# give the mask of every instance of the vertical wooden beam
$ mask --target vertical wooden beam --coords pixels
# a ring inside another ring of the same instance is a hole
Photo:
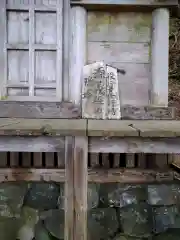
[[[7,19],[6,14],[6,0],[1,0],[0,3],[0,71],[1,75],[0,88],[0,99],[1,101],[3,97],[6,96],[6,90],[7,72],[7,58],[6,43],[7,39],[6,38],[6,23]]]
[[[66,178],[65,185],[65,227],[65,240],[73,240],[74,226],[74,174],[74,164],[73,153],[74,141],[73,137],[68,136],[68,137],[65,138],[65,174]]]
[[[62,85],[63,87],[62,80],[62,47],[63,31],[63,0],[59,0],[61,1],[57,1],[57,53],[56,70],[57,74],[56,81],[56,98],[60,101],[62,101],[62,90],[63,92]]]
[[[135,164],[135,154],[129,153],[127,154],[126,155],[126,167],[129,168],[133,168]]]
[[[169,42],[169,11],[168,9],[160,8],[161,9],[156,9],[153,13],[152,31],[151,58],[151,69],[152,85],[151,94],[152,92],[151,100],[152,104],[158,106],[167,106],[168,104],[168,70]]]
[[[35,72],[35,52],[34,48],[35,36],[35,13],[34,0],[30,0],[29,18],[29,96],[34,96],[34,90]]]
[[[70,88],[69,81],[69,72],[70,48],[70,10],[70,0],[63,0],[63,48],[62,46],[63,54],[63,92],[63,100],[69,100],[69,86]]]
[[[87,183],[88,185],[87,178],[88,154],[88,139],[85,137],[75,137],[74,156],[74,197],[75,211],[74,232],[74,239],[82,240],[86,240],[87,238]]]
[[[86,38],[87,18],[87,13],[85,8],[78,6],[76,6],[71,8],[71,48],[70,69],[70,100],[77,104],[80,104],[81,98],[81,87],[82,73],[83,67],[86,63],[86,46],[87,42]]]

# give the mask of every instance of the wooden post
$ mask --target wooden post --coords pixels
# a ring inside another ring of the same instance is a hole
[[[63,69],[63,74],[62,72],[63,78],[63,100],[69,100],[69,89],[70,83],[69,85],[70,68],[69,64],[70,54],[70,0],[64,0],[63,3]]]
[[[71,40],[71,48],[70,69],[70,100],[77,104],[80,104],[81,98],[81,82],[83,66],[86,64],[86,42],[87,44],[86,37],[87,13],[85,8],[78,6],[76,6],[71,8],[71,35],[72,33]]]
[[[151,91],[152,91],[151,101],[153,105],[162,106],[167,106],[168,104],[168,67],[169,45],[169,13],[168,9],[160,8],[153,11],[152,34],[151,55],[151,67],[152,87]]]
[[[74,180],[73,176],[74,168],[74,157],[73,152],[74,142],[74,138],[69,136],[65,138],[65,178],[66,176],[65,185],[65,238],[63,239],[68,240],[73,240],[74,228]]]
[[[87,184],[88,184],[87,180],[88,170],[87,172],[88,162],[88,139],[85,137],[75,137],[74,154],[74,206],[75,210],[74,229],[74,239],[81,240],[86,240],[87,238]]]

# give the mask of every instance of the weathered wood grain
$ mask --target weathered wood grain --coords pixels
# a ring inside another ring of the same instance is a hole
[[[115,5],[117,8],[118,4],[121,8],[124,4],[124,6],[133,6],[138,7],[136,6],[141,6],[152,7],[150,6],[159,7],[178,7],[178,0],[164,0],[160,1],[154,0],[145,0],[147,1],[141,0],[105,0],[80,0],[82,1],[75,0],[71,0],[71,4],[91,5]]]
[[[63,99],[67,101],[68,99],[69,101],[70,93],[70,42],[71,37],[70,34],[70,10],[70,0],[65,0],[67,1],[63,1],[63,18],[61,19],[63,22],[63,27],[62,25],[63,33],[63,39],[62,50],[63,48],[62,57],[62,63],[63,63],[62,67],[63,73],[62,71],[63,79]]]
[[[89,170],[88,173],[88,181],[90,182],[103,183],[111,182],[126,183],[140,183],[163,182],[172,181],[175,179],[175,175],[173,171],[158,171],[149,170],[129,169],[120,169],[116,170],[110,169],[112,170]]]
[[[80,107],[71,103],[65,102],[59,102],[61,103],[56,102],[52,103],[48,102],[28,102],[6,101],[0,101],[0,118],[37,118],[42,119],[40,118],[48,119],[55,118],[53,119],[70,118],[81,118],[81,111]],[[167,107],[143,106],[127,105],[122,104],[121,107],[121,118],[124,120],[137,120],[144,119],[148,120],[157,119],[174,119],[175,115],[176,109],[172,107]]]
[[[171,165],[178,169],[180,169],[180,154],[175,154],[171,156],[172,158],[170,164],[173,164]]]
[[[88,139],[84,137],[75,137],[74,154],[74,202],[75,206],[74,233],[74,239],[83,240],[87,239],[87,178],[88,176],[87,172],[88,150]]]
[[[47,136],[39,137],[21,137],[17,136],[13,137],[7,136],[2,136],[4,137],[0,137],[0,152],[38,152],[57,152],[64,151],[64,139],[61,137],[45,137]]]
[[[138,137],[130,138],[131,137],[123,138],[115,138],[117,137],[107,139],[105,138],[94,137],[89,139],[89,152],[98,153],[110,153],[108,152],[115,153],[160,153],[164,154],[165,153],[170,154],[174,153],[175,154],[180,153],[180,139],[179,137],[173,138],[142,138]]]
[[[6,48],[7,38],[6,40],[7,33],[7,29],[6,5],[6,0],[2,0],[0,3],[0,31],[1,35],[0,40],[0,69],[1,75],[0,80],[1,78],[0,85],[0,96],[1,98],[5,96],[6,94],[6,90],[5,86],[7,82],[7,74],[6,70],[7,66],[7,53]]]
[[[1,152],[0,155],[0,167],[2,168],[7,167],[7,152]]]
[[[112,12],[92,11],[88,11],[88,24],[87,28],[88,34],[88,41],[96,42],[100,41],[119,42],[149,42],[150,40],[151,25],[152,19],[152,14],[142,13],[128,12],[128,14],[123,12],[116,12],[110,13]]]
[[[84,7],[76,6],[71,8],[71,28],[72,32],[71,43],[71,47],[70,68],[70,99],[75,103],[81,105],[81,95],[82,75],[82,70],[84,66],[86,63],[86,55],[87,51],[86,47],[87,43],[87,36],[86,32],[87,26],[87,13]]]
[[[73,152],[74,144],[74,138],[72,137],[66,137],[65,142],[65,174],[66,178],[65,183],[65,197],[64,201],[65,205],[65,240],[73,239],[73,237],[74,231],[73,233],[74,227],[74,156]]]
[[[9,169],[0,169],[0,182],[5,182],[24,181],[36,181],[55,182],[64,182],[65,180],[65,172],[64,170],[50,169],[52,170],[44,169],[30,169],[12,168],[13,169],[7,168]]]
[[[25,119],[19,118],[21,119],[15,118],[1,118],[0,121],[0,135],[23,136],[39,136],[44,135],[55,136],[78,135],[86,135],[87,121],[84,119],[60,119],[62,120],[54,119]]]
[[[102,136],[107,137],[114,136],[118,136],[122,137],[127,136],[139,136],[139,132],[136,129],[129,126],[132,122],[128,121],[104,120],[88,120],[88,126],[87,130],[88,132],[88,136]]]
[[[121,119],[126,120],[171,120],[175,119],[176,113],[176,109],[172,107],[163,107],[147,106],[138,106],[125,105],[121,106]]]
[[[153,13],[152,29],[151,54],[151,72],[152,86],[152,90],[151,103],[158,106],[167,106],[168,104],[168,79],[169,57],[169,20],[170,16],[169,11],[168,9],[156,9]]]
[[[149,63],[149,44],[147,43],[134,43],[114,42],[90,42],[89,40],[88,45],[88,61],[90,62],[97,61],[114,62],[124,62],[143,63]]]
[[[116,120],[88,120],[88,127],[87,132],[88,136],[97,136],[108,137],[117,136],[121,137],[126,136],[152,137],[176,137],[180,136],[180,121],[170,120],[146,120],[148,121],[135,120],[129,121],[131,120],[124,120],[120,121]]]
[[[52,118],[80,118],[81,116],[81,109],[76,105],[69,102],[29,102],[9,101],[0,101],[0,118]]]
[[[126,156],[126,167],[129,168],[133,168],[135,165],[135,154],[127,153]]]

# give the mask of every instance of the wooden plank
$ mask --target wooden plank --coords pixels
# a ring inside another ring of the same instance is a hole
[[[88,62],[99,61],[112,62],[143,63],[149,63],[149,44],[147,43],[131,43],[111,42],[90,42],[89,40],[88,45]]]
[[[87,121],[84,119],[75,120],[75,119],[66,119],[61,120],[55,119],[51,120],[45,119],[11,119],[1,118],[0,121],[0,135],[16,135],[20,136],[24,135],[35,136],[46,135],[55,136],[59,135],[63,136],[70,135],[86,135]]]
[[[10,44],[28,44],[29,40],[29,22],[28,17],[29,19],[28,12],[20,12],[10,11],[8,12],[7,13],[7,31],[8,33],[7,38],[7,42]]]
[[[146,121],[134,121],[131,126],[137,130],[139,131],[139,135],[142,137],[175,137],[180,136],[180,130],[179,125],[180,127],[180,122],[178,121],[169,121],[163,120],[165,121],[159,120],[150,121],[148,120]]]
[[[32,167],[31,164],[31,153],[29,152],[23,152],[22,155],[22,167],[27,167],[28,168]]]
[[[19,167],[19,152],[10,152],[10,164],[11,168],[15,167]]]
[[[56,87],[56,83],[57,79],[56,74],[57,76],[57,71],[56,67],[57,63],[57,53],[54,51],[36,51],[35,54],[36,69],[35,74],[35,84],[39,85],[39,84],[43,85],[50,84],[55,87]],[[56,89],[51,89],[47,90],[42,88],[41,90],[44,92],[40,93],[42,94],[38,93],[38,89],[37,88],[35,93],[37,97],[38,96],[40,95],[50,97],[51,93],[54,97],[55,95]],[[53,90],[53,94],[52,92]]]
[[[35,64],[37,64],[37,59],[35,59],[35,54],[37,54],[37,52],[35,53],[33,46],[33,45],[35,41],[35,17],[34,4],[34,0],[30,0],[29,3],[30,3],[29,10],[29,65],[29,82],[30,86],[28,90],[29,90],[29,94],[27,94],[31,97],[35,95],[34,83],[35,81]]]
[[[29,118],[76,118],[80,118],[81,114],[81,110],[79,106],[76,105],[69,102],[40,102],[28,102],[8,101],[0,101],[0,118]]]
[[[135,154],[129,153],[127,153],[126,156],[126,167],[129,168],[133,168],[135,165]]]
[[[48,119],[52,118],[56,119],[67,118],[81,118],[81,110],[79,106],[68,102],[40,102],[28,102],[6,101],[0,101],[0,118],[37,118],[39,119],[44,118]],[[126,104],[121,106],[121,118],[124,120],[156,120],[154,119],[161,120],[159,119],[169,120],[175,118],[175,107],[168,107],[144,106],[139,106]]]
[[[85,5],[115,5],[116,7],[119,5],[121,6],[119,7],[126,6],[133,6],[138,7],[136,6],[141,6],[152,7],[150,6],[159,7],[169,7],[173,6],[174,7],[178,7],[178,0],[166,0],[162,1],[152,0],[145,0],[147,1],[141,0],[79,0],[81,1],[75,0],[71,0],[71,4],[76,4]]]
[[[58,168],[64,169],[65,167],[65,158],[64,154],[60,153],[57,153],[57,162]]]
[[[90,156],[90,164],[91,168],[95,168],[99,167],[99,154],[97,153],[91,153]]]
[[[92,137],[91,139],[90,137],[89,148],[89,152],[97,153],[101,152],[102,153],[110,153],[108,152],[115,153],[163,153],[161,154],[168,153],[172,153],[177,154],[175,153],[180,153],[180,139],[179,137],[173,138],[141,138],[137,137],[131,138],[130,137],[124,138],[118,138],[114,137],[112,138],[108,138]]]
[[[87,238],[87,174],[87,167],[88,155],[87,157],[88,151],[88,139],[84,137],[75,137],[74,156],[74,187],[75,193],[74,191],[75,197],[74,195],[75,210],[74,231],[74,239],[82,240],[86,240]]]
[[[6,28],[7,25],[6,20],[6,0],[2,0],[1,2],[0,0],[0,31],[1,35],[0,40],[0,63],[1,61],[0,68],[1,75],[0,88],[0,99],[4,99],[2,98],[6,96],[6,90],[5,86],[7,82],[7,59],[6,42],[7,42],[6,35],[7,37]]]
[[[54,168],[55,167],[54,164],[54,152],[47,152],[49,153],[45,153],[45,164],[47,168]]]
[[[65,172],[64,170],[50,169],[52,170],[44,169],[31,169],[13,168],[11,169],[9,168],[5,169],[0,169],[0,182],[4,182],[29,181],[38,181],[53,182],[57,182],[57,183],[66,181],[65,180]]]
[[[35,152],[37,153],[33,153],[33,167],[38,168],[42,168],[42,152]]]
[[[113,168],[119,168],[120,166],[120,157],[121,157],[119,153],[114,153],[116,154],[112,154],[114,155],[113,164]]]
[[[102,156],[102,162],[103,168],[110,168],[110,162],[109,157],[109,153],[103,153]]]
[[[151,137],[176,137],[180,136],[180,121],[163,120],[149,120],[145,121],[139,120],[131,120],[133,121],[128,120],[124,120],[120,121],[116,120],[88,120],[88,136],[100,136],[105,137],[120,136],[118,137],[127,136],[125,137],[130,136]]]
[[[70,76],[70,64],[69,66],[70,60],[70,22],[70,0],[65,0],[63,6],[63,47],[62,45],[63,53],[63,59],[62,57],[63,65],[63,73],[62,71],[63,77],[63,100],[69,101],[70,91],[70,86],[69,82]]]
[[[71,21],[72,39],[71,48],[70,69],[70,99],[75,103],[80,105],[81,103],[81,94],[82,74],[82,70],[84,66],[86,63],[86,58],[87,46],[86,48],[87,42],[86,36],[87,20],[87,13],[85,9],[85,8],[78,6],[71,8]]]
[[[7,161],[7,152],[1,152],[0,155],[0,167],[7,167],[8,162]]]
[[[172,154],[172,158],[171,162],[172,166],[173,166],[178,169],[180,169],[180,154],[174,154],[173,156]]]
[[[63,57],[62,53],[63,39],[63,0],[59,1],[57,1],[57,21],[56,32],[57,30],[57,54],[56,65],[57,63],[56,70],[56,96],[61,102],[62,100],[63,91],[62,93],[63,85],[62,73],[63,67]]]
[[[125,106],[121,106],[121,118],[124,120],[170,120],[175,119],[176,113],[176,109],[172,107],[164,107],[146,106],[139,106],[123,105]]]
[[[169,167],[168,162],[168,154],[155,154],[155,167],[162,170],[163,169],[167,169]]]
[[[168,104],[168,77],[169,55],[169,10],[167,9],[156,9],[153,13],[152,33],[151,50],[151,69],[152,89],[152,93],[151,100],[152,104],[159,106],[167,106]]]
[[[65,186],[65,235],[64,239],[67,240],[73,240],[74,228],[74,156],[73,152],[74,142],[74,138],[72,137],[66,137],[65,142],[65,173],[66,177]]]
[[[16,137],[3,136],[5,137],[0,137],[0,152],[6,152],[4,151],[15,152],[58,152],[63,151],[64,147],[64,139],[61,137],[50,137],[46,136],[40,137],[22,137],[14,136]]]
[[[88,173],[88,181],[90,182],[103,183],[111,182],[128,183],[141,183],[162,182],[173,181],[175,178],[173,171],[163,171],[147,170],[129,169],[120,169],[118,170],[112,169],[110,170],[104,170],[106,171],[100,170],[89,170]]]
[[[138,167],[140,168],[144,168],[145,169],[147,165],[146,156],[144,153],[140,153],[139,155],[138,153]]]
[[[124,12],[92,11],[88,11],[88,24],[87,28],[88,34],[88,41],[92,42],[96,41],[96,42],[100,41],[113,42],[149,42],[150,40],[151,29],[152,15],[147,13],[128,12]]]
[[[120,137],[127,136],[139,136],[139,135],[138,131],[130,126],[132,123],[129,121],[108,120],[88,120],[88,136],[122,136]]]

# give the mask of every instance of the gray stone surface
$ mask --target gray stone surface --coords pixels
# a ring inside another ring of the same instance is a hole
[[[97,209],[93,209],[89,211],[88,212],[88,240],[91,240],[110,239],[111,236],[114,236],[118,229],[118,224],[117,217],[115,209],[109,208],[101,208]]]
[[[58,185],[54,183],[32,183],[30,188],[27,193],[24,200],[24,204],[29,207],[41,210],[57,209],[58,199],[60,194],[60,190]]]
[[[152,212],[153,218],[153,230],[155,233],[159,233],[164,232],[168,229],[171,228],[180,228],[180,214],[179,210],[177,206],[163,206],[159,207],[153,208]]]
[[[45,227],[50,234],[51,236],[56,237],[56,238],[61,240],[64,239],[64,211],[62,210],[49,210],[49,213],[47,217],[45,218],[44,223]]]
[[[128,206],[121,209],[119,207],[118,212],[119,216],[120,214],[121,227],[123,232],[128,235],[131,236],[139,237],[139,236],[143,237],[147,237],[151,235],[152,228],[151,219],[149,218],[150,214],[150,209],[147,203],[140,203],[138,204],[133,204]]]
[[[174,185],[158,184],[160,185],[149,185],[148,188],[148,200],[149,204],[154,205],[171,205],[176,203],[176,194],[177,196],[175,189],[174,190]]]

